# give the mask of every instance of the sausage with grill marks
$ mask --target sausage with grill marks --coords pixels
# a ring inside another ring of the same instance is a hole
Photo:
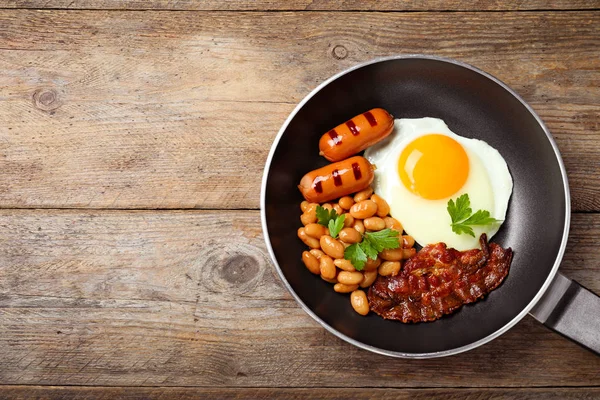
[[[355,156],[326,166],[312,171],[303,176],[298,187],[306,200],[310,202],[318,203],[322,203],[353,193],[360,191],[368,187],[374,179],[374,167],[368,160],[361,156]]]
[[[334,162],[342,160],[358,153],[378,142],[382,140],[392,132],[394,124],[394,119],[387,111],[381,108],[375,108],[371,110],[356,116],[350,120],[330,130],[322,136],[319,143],[320,155],[324,156],[327,160]]]

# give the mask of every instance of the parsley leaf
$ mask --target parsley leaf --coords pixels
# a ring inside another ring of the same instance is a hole
[[[459,235],[463,233],[465,233],[473,237],[476,237],[472,228],[466,225],[460,224],[452,224],[451,226],[453,232]]]
[[[394,249],[399,247],[399,239],[398,241],[399,232],[395,230],[389,229],[385,229],[377,232],[366,232],[363,241],[365,241],[379,253],[385,249]]]
[[[475,238],[474,230],[470,226],[484,226],[493,224],[501,221],[491,217],[489,211],[485,210],[479,210],[473,214],[470,205],[469,195],[465,193],[456,199],[456,204],[451,198],[448,202],[447,209],[452,221],[451,226],[453,232],[459,235],[465,233]]]
[[[466,219],[471,215],[472,211],[470,207],[470,202],[468,194],[465,193],[458,198],[457,197],[456,204],[451,198],[448,202],[447,209],[451,217],[453,224],[462,221]]]
[[[359,244],[357,243],[351,245],[346,248],[344,254],[344,258],[351,261],[355,268],[359,271],[363,269],[365,264],[367,260],[367,256]]]
[[[478,210],[475,214],[471,215],[467,220],[463,222],[466,225],[489,225],[499,221],[491,217],[489,211],[482,210]]]
[[[333,238],[336,238],[341,230],[344,226],[345,216],[345,214],[344,214],[334,219],[330,219],[328,225],[329,230],[330,234]],[[334,212],[335,214],[335,210],[331,210]]]
[[[371,246],[365,236],[360,244],[361,247],[367,256],[369,258],[373,260],[377,259],[378,253],[379,253],[375,247]]]
[[[366,232],[363,237],[363,239],[360,243],[356,243],[345,249],[344,258],[350,260],[355,268],[359,271],[363,269],[368,257],[373,260],[377,258],[378,254],[385,249],[394,249],[399,247],[400,243],[398,237],[400,232],[390,229],[386,229],[376,232]]]
[[[316,212],[318,223],[324,226],[329,228],[330,234],[333,238],[336,238],[343,227],[343,224],[345,219],[345,215],[338,216],[337,212],[333,209],[329,210],[321,206],[317,206]]]
[[[326,227],[328,227],[329,221],[333,219],[337,218],[338,215],[334,209],[328,210],[320,206],[317,206],[316,210],[317,220],[318,218],[318,223]]]

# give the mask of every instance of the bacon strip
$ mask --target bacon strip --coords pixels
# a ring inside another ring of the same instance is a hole
[[[499,286],[508,273],[512,259],[513,253],[511,248],[505,249],[495,243],[487,243],[487,236],[483,233],[480,238],[481,251],[477,249],[460,252],[441,243],[426,246],[406,262],[401,272],[396,276],[385,277],[379,276],[368,292],[368,300],[372,311],[387,319],[399,320],[403,322],[418,322],[433,321],[455,311],[464,304],[475,302]]]

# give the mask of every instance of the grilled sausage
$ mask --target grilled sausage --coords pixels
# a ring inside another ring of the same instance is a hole
[[[376,108],[356,116],[350,120],[344,123],[339,125],[322,136],[319,143],[320,155],[324,156],[328,161],[334,162],[342,160],[358,153],[370,146],[382,140],[392,132],[394,124],[394,119],[387,111],[381,108]]]
[[[298,187],[306,200],[310,202],[321,203],[347,195],[364,189],[370,185],[374,177],[374,167],[370,164],[368,160],[360,156],[356,156],[326,166],[312,171],[303,176]]]

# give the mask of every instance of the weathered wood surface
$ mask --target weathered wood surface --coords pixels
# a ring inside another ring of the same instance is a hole
[[[0,210],[0,339],[0,385],[198,386],[213,387],[484,387],[599,386],[600,358],[527,317],[503,336],[480,348],[456,356],[429,360],[409,360],[393,359],[361,350],[334,337],[304,313],[283,287],[267,257],[257,211],[114,211]],[[600,214],[575,214],[562,271],[596,292],[600,292]]]
[[[517,90],[542,116],[556,139],[567,166],[575,211],[600,211],[600,29],[600,12],[402,13],[342,12],[153,12],[4,10],[0,14],[0,208],[258,208],[262,170],[273,137],[295,104],[327,77],[358,62],[397,53],[428,53],[461,59],[492,73]],[[364,2],[297,2],[291,3],[305,7],[351,7]],[[151,3],[174,7],[217,3],[180,1]],[[476,2],[478,6],[503,7],[506,2]],[[62,7],[65,3],[40,2],[36,6]],[[6,6],[25,6],[34,2],[4,2]],[[574,2],[580,9],[597,2]],[[396,2],[393,7],[410,7],[411,2]],[[541,2],[518,2],[518,8]],[[75,1],[73,5],[90,6],[91,2]],[[125,8],[142,2],[123,2]],[[277,3],[264,1],[257,8]],[[107,1],[97,3],[119,8]],[[222,3],[224,7],[240,3]]]
[[[262,169],[273,138],[290,111],[316,85],[340,70],[372,58],[401,53],[426,53],[461,59],[496,75],[523,96],[549,126],[565,159],[575,211],[600,211],[600,5],[596,0],[503,2],[494,0],[441,1],[275,0],[239,1],[196,0],[160,1],[126,0],[0,0],[0,393],[0,398],[186,398],[340,398],[559,399],[600,398],[600,359],[527,317],[502,337],[469,353],[435,360],[398,360],[359,350],[328,333],[302,311],[281,284],[266,254],[257,211],[221,209],[257,209]],[[562,272],[600,294],[600,213],[575,213]],[[201,211],[118,211],[140,209],[217,209]],[[77,208],[82,210],[29,210],[23,208]],[[182,11],[122,12],[126,9]],[[384,13],[370,11],[432,11]],[[223,10],[190,12],[180,10]]]
[[[399,11],[429,11],[510,10],[565,10],[598,9],[600,6],[596,0],[538,0],[516,1],[484,0],[465,0],[457,1],[435,0],[379,0],[375,1],[351,0],[256,0],[249,1],[241,0],[107,0],[100,1],[95,0],[0,0],[0,8],[26,8],[87,9],[104,9],[123,10],[134,9],[157,10],[309,10],[347,11],[352,10]]]
[[[146,388],[132,387],[118,388],[96,387],[35,387],[27,386],[5,387],[0,386],[0,392],[9,398],[31,400],[53,398],[59,398],[65,400],[87,398],[112,400],[117,399],[165,399],[170,400],[207,399],[240,400],[244,399],[263,400],[277,399],[300,400],[310,399],[339,400],[355,399],[360,400],[428,400],[433,399],[456,400],[509,400],[545,400],[596,399],[600,398],[600,388],[571,388],[567,389],[547,388],[540,389],[534,388],[514,389],[510,388],[496,389],[403,389],[357,388],[262,388],[258,389],[250,388]]]

